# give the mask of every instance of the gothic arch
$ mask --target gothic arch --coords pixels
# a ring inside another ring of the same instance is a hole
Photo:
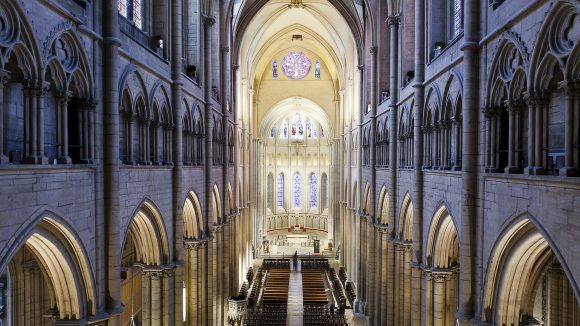
[[[363,213],[368,214],[371,212],[370,201],[370,196],[371,196],[370,192],[371,188],[369,183],[367,182],[365,186],[364,196],[362,209],[363,211]]]
[[[145,265],[161,265],[167,262],[169,255],[169,245],[166,230],[161,216],[156,206],[147,199],[141,203],[131,219],[128,226],[125,229],[125,237],[122,248],[126,248],[129,235],[134,242],[136,253],[136,260]]]
[[[221,224],[219,222],[222,217],[221,200],[219,189],[216,183],[214,186],[212,192],[212,213],[213,221],[212,221],[214,225],[219,224]]]
[[[445,205],[441,205],[435,213],[430,226],[426,246],[426,263],[434,268],[443,268],[445,269],[457,266],[459,262],[459,239],[454,220]]]
[[[576,39],[569,39],[568,33],[574,30],[570,28],[580,11],[580,5],[577,1],[569,0],[561,0],[555,2],[548,11],[539,32],[537,40],[531,56],[528,89],[535,90],[539,90],[546,89],[546,82],[549,82],[555,69],[563,72],[567,72],[567,64],[572,61],[567,60],[573,51],[575,43],[578,43]]]
[[[399,240],[409,242],[413,242],[413,226],[414,222],[413,217],[414,210],[412,200],[410,194],[406,193],[403,200],[401,208],[398,226],[397,231]]]
[[[20,306],[21,303],[39,300],[38,296],[45,292],[48,297],[50,306],[43,307],[39,309],[52,309],[52,316],[58,320],[80,320],[96,313],[95,285],[89,260],[80,238],[72,227],[55,213],[46,210],[32,216],[16,235],[4,256],[0,271],[8,269],[11,279],[12,314],[15,324],[30,322],[42,319],[46,311],[38,311],[41,315],[33,316],[35,309],[24,315],[25,307]],[[22,277],[25,268],[40,269],[41,274],[28,274],[38,277],[37,283],[25,283]],[[34,284],[43,284],[43,286],[34,288]],[[35,305],[43,305],[40,301]]]
[[[521,320],[542,319],[546,308],[550,311],[550,320],[543,320],[547,325],[570,324],[573,320],[572,316],[579,313],[577,292],[569,280],[570,272],[565,264],[560,264],[560,259],[553,249],[551,242],[537,226],[532,218],[524,215],[513,222],[504,230],[494,246],[489,260],[485,282],[483,307],[484,311],[483,320],[497,324],[518,324]],[[546,290],[545,286],[546,282],[551,285],[554,281],[558,292],[551,295],[547,291],[551,291],[551,286]],[[561,302],[566,300],[575,302],[567,310],[562,310]],[[538,311],[538,296],[542,297]]]
[[[18,66],[27,80],[36,80],[40,77],[39,72],[41,68],[41,56],[38,42],[35,36],[31,25],[27,18],[26,14],[16,0],[7,0],[0,3],[0,15],[6,23],[6,30],[0,38],[0,48],[6,49],[0,56],[0,68],[4,68],[12,55],[13,53],[18,62]]]
[[[202,211],[200,202],[197,196],[194,191],[190,191],[188,194],[184,204],[183,211],[183,222],[184,226],[183,229],[184,235],[183,233],[184,238],[189,239],[195,239],[202,238],[204,235],[205,224],[204,224]]]
[[[382,225],[390,225],[389,222],[389,195],[386,186],[383,185],[380,192],[379,199],[379,207],[380,211],[377,212],[378,216],[378,223]]]

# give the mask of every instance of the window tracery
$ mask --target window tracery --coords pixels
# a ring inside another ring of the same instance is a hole
[[[302,79],[310,72],[311,66],[311,62],[309,58],[302,52],[291,52],[283,58],[282,65],[282,69],[284,73],[288,78],[296,80]]]
[[[310,184],[311,192],[311,207],[314,208],[318,207],[318,197],[317,199],[318,182],[317,177],[315,173],[314,172],[311,176]]]
[[[299,173],[295,173],[293,183],[293,191],[294,207],[296,208],[300,208],[301,206],[301,177]]]

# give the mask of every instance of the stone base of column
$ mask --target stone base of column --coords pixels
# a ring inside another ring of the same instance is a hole
[[[0,165],[7,164],[9,164],[10,163],[9,158],[2,154],[0,154]]]
[[[67,156],[63,156],[58,159],[58,163],[61,164],[65,164],[69,165],[72,164],[72,160],[71,158]]]
[[[152,165],[152,162],[150,161],[142,161],[138,163],[140,164],[138,165],[144,165],[149,166],[147,165]]]
[[[559,176],[568,177],[577,176],[579,175],[578,170],[574,167],[564,167],[559,169]]]
[[[85,324],[85,322],[84,320],[82,324],[81,321],[77,320],[54,320],[56,321],[52,321],[52,325],[57,326],[73,326],[80,325],[78,326]]]
[[[28,156],[21,162],[24,164],[48,164],[48,158],[44,156],[39,157],[35,156]]]
[[[82,159],[78,162],[81,164],[93,164],[93,160],[91,159]]]
[[[545,168],[538,166],[537,166],[533,168],[534,174],[537,175],[543,175],[547,174],[547,170],[546,172]]]
[[[450,169],[453,171],[461,171],[461,166],[454,166]]]
[[[508,166],[504,169],[504,173],[509,174],[516,174],[520,173],[521,170],[518,167],[514,166]]]
[[[501,170],[495,167],[486,167],[485,170],[486,173],[495,173],[502,172]]]

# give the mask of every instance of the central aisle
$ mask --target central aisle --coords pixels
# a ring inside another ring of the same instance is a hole
[[[294,270],[294,266],[291,265],[291,271],[289,283],[288,303],[287,307],[288,311],[287,316],[288,325],[295,326],[303,325],[303,296],[302,279],[301,275],[298,270]],[[300,261],[298,264],[300,270]]]

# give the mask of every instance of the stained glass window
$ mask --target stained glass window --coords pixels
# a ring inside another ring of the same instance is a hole
[[[275,138],[275,127],[272,127],[270,135],[270,138]]]
[[[272,64],[272,78],[274,79],[278,79],[278,61],[276,60],[274,60]]]
[[[320,61],[316,61],[315,65],[315,69],[314,76],[315,74],[315,79],[320,79],[321,77],[321,71],[320,73],[321,66]]]
[[[311,206],[312,208],[316,208],[318,206],[317,189],[318,185],[317,178],[316,174],[313,173],[311,176],[310,184],[311,192]]]
[[[282,139],[288,139],[288,123],[285,121],[284,121],[281,126],[280,129],[280,133],[279,138]]]
[[[328,208],[328,190],[327,177],[326,173],[323,173],[322,175],[321,186],[321,195],[322,207],[323,209]]]
[[[294,203],[294,207],[298,208],[301,207],[301,179],[300,174],[296,173],[295,172],[293,183],[293,189]]]
[[[117,7],[119,14],[131,21],[134,25],[140,29],[143,29],[143,25],[144,7],[145,0],[117,0]]]
[[[143,28],[143,5],[142,0],[133,0],[133,21],[136,26],[141,29]]]
[[[277,178],[277,207],[283,207],[284,187],[284,177],[282,173],[280,173]]]
[[[317,138],[317,132],[316,127],[312,120],[308,119],[310,120],[307,120],[306,128],[307,132],[307,137],[308,139]]]
[[[291,135],[291,139],[303,139],[304,133],[304,127],[300,114],[297,113],[294,118],[292,124]]]
[[[463,21],[462,4],[462,0],[450,0],[451,14],[451,33],[450,37],[453,38],[460,34],[460,33],[463,29]]]
[[[302,52],[291,52],[283,58],[282,65],[282,69],[284,73],[288,78],[293,79],[302,79],[310,72],[311,66],[311,62],[309,58]]]
[[[127,1],[129,0],[118,0],[118,11],[122,16],[127,17]]]

